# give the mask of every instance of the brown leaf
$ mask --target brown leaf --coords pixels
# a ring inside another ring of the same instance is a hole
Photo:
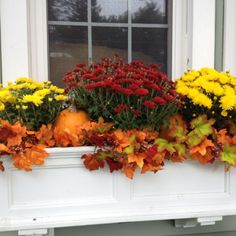
[[[0,171],[2,171],[2,173],[5,169],[3,165],[3,163],[4,162],[0,161]]]
[[[103,160],[99,158],[97,158],[95,154],[86,154],[81,157],[83,160],[84,158],[84,164],[86,168],[90,170],[90,171],[99,169],[100,168],[104,168],[104,160]]]

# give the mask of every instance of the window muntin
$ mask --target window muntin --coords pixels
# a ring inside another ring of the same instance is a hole
[[[48,0],[49,48],[49,57],[50,73],[49,77],[56,85],[62,85],[61,80],[66,72],[71,70],[75,64],[82,62],[90,63],[99,61],[101,57],[107,56],[111,56],[117,53],[127,61],[136,60],[142,60],[146,63],[157,63],[161,65],[161,70],[167,72],[167,66],[169,66],[171,46],[170,33],[171,29],[169,19],[171,18],[169,12],[171,1],[165,0],[70,0]]]

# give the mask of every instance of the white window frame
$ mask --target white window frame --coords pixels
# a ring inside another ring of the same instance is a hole
[[[236,75],[236,25],[235,26],[236,19],[236,13],[235,15],[236,9],[236,1],[234,0],[225,0],[224,13],[224,35],[223,56],[223,69],[225,70],[229,70],[235,77]]]
[[[1,22],[2,37],[1,41],[2,47],[2,69],[3,85],[8,81],[12,81],[21,76],[27,76],[32,77],[38,81],[43,81],[48,80],[49,63],[48,58],[47,3],[46,0],[0,0]],[[214,67],[214,61],[215,27],[215,0],[173,0],[172,9],[172,71],[171,75],[172,79],[178,78],[188,68],[192,67],[198,69],[203,66]]]

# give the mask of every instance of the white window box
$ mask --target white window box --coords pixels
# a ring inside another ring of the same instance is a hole
[[[94,147],[79,147],[77,148],[52,148],[46,149],[50,154],[43,166],[34,168],[32,172],[26,172],[15,169],[7,157],[4,161],[6,172],[0,174],[0,184],[1,188],[0,201],[0,231],[27,229],[35,229],[108,223],[172,219],[197,218],[205,224],[211,223],[225,215],[231,215],[236,214],[236,184],[234,180],[236,176],[236,172],[233,168],[230,172],[225,172],[223,163],[216,163],[203,166],[195,161],[188,161],[179,164],[168,162],[163,169],[155,174],[150,173],[142,175],[137,173],[132,181],[119,172],[111,174],[108,169],[90,172],[84,167],[80,155],[94,151]]]

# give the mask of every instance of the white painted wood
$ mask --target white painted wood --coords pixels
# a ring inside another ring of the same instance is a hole
[[[29,40],[29,47],[31,59],[30,62],[30,75],[34,80],[39,81],[44,81],[49,80],[48,75],[49,66],[48,55],[48,46],[47,23],[47,0],[28,0],[29,14],[28,22],[29,26],[29,32],[28,36]]]
[[[27,22],[28,16],[28,11],[27,0],[0,0],[1,8],[0,6],[1,28],[1,36],[2,66],[2,74],[3,84],[6,84],[7,81],[15,81],[16,78],[21,77],[27,77],[29,74],[29,55],[28,32],[28,26]]]
[[[202,226],[213,225],[218,221],[222,221],[223,219],[223,217],[221,216],[216,216],[214,217],[201,217],[197,218],[197,222]]]
[[[214,67],[215,35],[215,0],[188,0],[189,5],[188,24],[188,46],[189,68],[199,69],[203,67]]]
[[[224,171],[224,165],[218,163],[202,166],[196,162],[190,161],[180,164],[167,163],[163,170],[156,174],[135,175],[134,179],[130,180],[121,173],[110,174],[108,169],[91,172],[84,168],[80,155],[94,151],[94,147],[79,147],[77,148],[55,148],[47,149],[50,154],[44,166],[35,168],[29,173],[14,169],[7,158],[3,159],[6,170],[0,177],[1,194],[0,199],[0,231],[35,229],[43,229],[59,227],[124,222],[172,219],[194,218],[205,219],[205,223],[213,222],[212,217],[236,214],[236,182],[231,180],[236,177],[236,170],[232,169],[229,173]]]
[[[173,0],[172,13],[172,73],[171,78],[172,76],[172,80],[174,80],[178,78],[186,71],[187,67],[187,53],[188,33],[186,25],[188,20],[187,18],[188,0],[183,0],[179,1],[177,0]]]
[[[199,225],[201,226],[214,225],[218,221],[222,221],[223,219],[223,217],[221,216],[216,216],[212,217],[201,217],[195,218],[183,219],[179,219],[175,220],[175,227],[180,228],[190,228],[195,227]]]
[[[48,230],[46,229],[36,229],[34,230],[22,230],[18,231],[18,235],[21,236],[34,236],[32,235],[39,236],[48,235]]]
[[[54,236],[54,229],[30,229],[26,230],[19,230],[18,233],[19,236]]]
[[[235,25],[236,19],[236,13],[235,15],[236,9],[236,1],[234,0],[225,0],[224,25],[224,45],[223,62],[223,66],[224,70],[228,70],[234,75],[236,75],[236,43],[235,45],[236,39],[236,23]]]

